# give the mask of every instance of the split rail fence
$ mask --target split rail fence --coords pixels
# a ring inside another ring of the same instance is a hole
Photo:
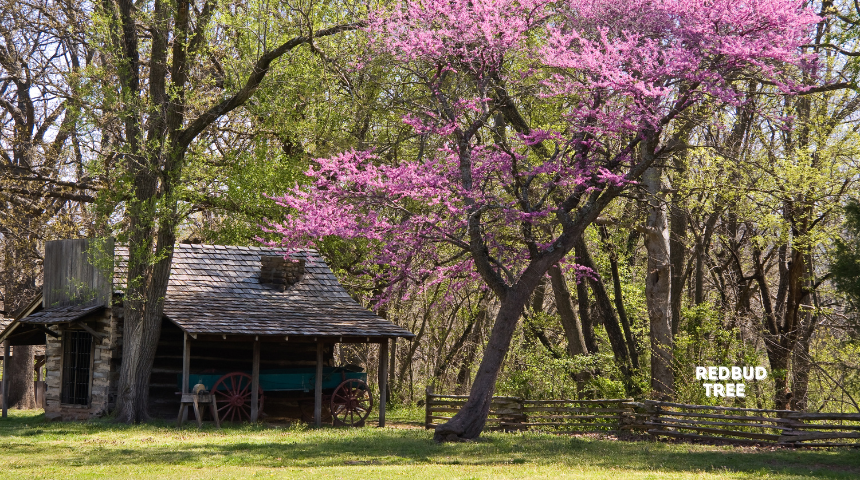
[[[691,440],[714,441],[742,444],[766,444],[813,447],[847,446],[860,447],[860,413],[813,413],[793,411],[693,405],[653,401],[636,402],[630,399],[562,400],[528,400],[517,397],[500,397],[493,397],[486,428],[490,430],[513,431],[536,430],[557,433],[613,433],[638,431],[657,437],[669,437]],[[428,394],[425,401],[425,428],[432,428],[450,419],[466,402],[468,396]]]

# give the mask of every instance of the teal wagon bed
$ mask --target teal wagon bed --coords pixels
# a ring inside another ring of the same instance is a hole
[[[253,394],[254,386],[253,372],[241,371],[199,374],[191,376],[190,380],[202,385],[216,397],[218,414],[222,421],[252,421],[254,411],[261,415],[265,415],[265,398],[267,392],[302,392],[308,394],[303,397],[299,397],[299,401],[313,402],[317,378],[316,368],[298,367],[291,368],[260,370],[258,379],[256,402]],[[367,374],[359,367],[350,365],[339,367],[323,367],[321,383],[322,403],[327,404],[330,410],[333,424],[340,426],[363,426],[373,407],[373,397],[367,382]],[[181,375],[178,380],[181,389],[182,380]]]

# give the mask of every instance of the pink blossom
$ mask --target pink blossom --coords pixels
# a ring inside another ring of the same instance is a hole
[[[636,183],[636,143],[647,135],[662,137],[679,113],[705,101],[737,106],[743,97],[734,84],[740,78],[761,78],[790,93],[801,89],[786,73],[798,68],[812,71],[810,60],[798,53],[811,26],[820,20],[799,0],[575,0],[413,0],[371,12],[366,30],[372,48],[355,69],[382,57],[398,78],[416,84],[420,91],[410,102],[413,110],[402,119],[428,146],[421,156],[391,164],[372,152],[350,151],[319,160],[305,173],[311,182],[274,197],[287,216],[265,228],[281,237],[277,244],[287,250],[303,248],[328,235],[370,242],[368,264],[381,265],[379,281],[390,286],[380,300],[411,294],[403,283],[425,287],[445,284],[452,292],[483,279],[477,274],[469,220],[480,217],[480,240],[498,274],[512,285],[532,260],[554,249],[564,220],[576,213],[576,200]],[[520,110],[526,122],[539,123],[544,108],[559,115],[542,125],[517,126],[509,120],[499,131],[493,118],[511,106]],[[570,261],[562,264],[581,278],[597,274]],[[499,104],[503,91],[512,105]],[[526,109],[533,104],[535,116]]]

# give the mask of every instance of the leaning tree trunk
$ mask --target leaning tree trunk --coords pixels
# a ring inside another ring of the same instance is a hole
[[[8,405],[10,408],[25,409],[33,409],[37,408],[35,397],[34,380],[34,352],[35,348],[32,346],[13,346],[11,349],[12,354],[9,360],[7,372],[9,376],[7,386],[9,393]]]
[[[436,428],[434,438],[437,442],[477,438],[484,428],[489,411],[496,382],[500,368],[508,351],[515,329],[535,286],[512,290],[502,301],[474,381],[467,402],[452,419]]]
[[[671,398],[674,392],[672,323],[671,300],[671,269],[668,225],[666,207],[661,197],[662,179],[662,168],[655,165],[647,170],[641,180],[647,192],[649,209],[645,238],[645,245],[648,255],[645,293],[650,325],[651,349],[651,384],[653,393],[657,398],[666,399]]]

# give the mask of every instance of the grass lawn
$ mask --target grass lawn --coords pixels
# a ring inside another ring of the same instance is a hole
[[[761,449],[661,443],[649,441],[627,442],[532,433],[520,434],[491,433],[472,443],[434,444],[431,432],[417,427],[424,412],[413,409],[399,409],[389,413],[395,427],[346,429],[250,425],[227,427],[219,431],[208,425],[199,431],[189,424],[179,430],[166,422],[134,427],[116,424],[107,419],[86,423],[45,422],[40,411],[10,411],[10,418],[0,421],[0,479],[171,478],[333,478],[356,479],[397,478],[421,479],[534,478],[637,479],[721,479],[726,478],[783,479],[819,478],[860,479],[860,450],[801,450]]]

